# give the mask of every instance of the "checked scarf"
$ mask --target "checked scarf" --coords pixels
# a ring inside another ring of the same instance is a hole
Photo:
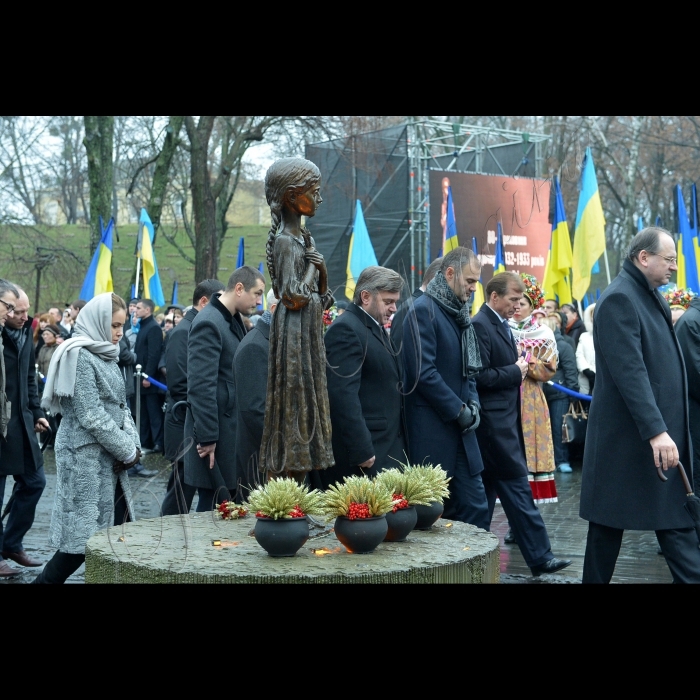
[[[461,302],[449,285],[442,271],[439,271],[428,285],[425,293],[432,299],[447,313],[454,317],[456,322],[462,330],[461,342],[462,358],[462,369],[464,377],[473,378],[483,369],[477,336],[472,324],[469,312],[469,304]]]

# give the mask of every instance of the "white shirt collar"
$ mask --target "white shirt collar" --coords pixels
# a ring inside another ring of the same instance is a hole
[[[359,308],[365,313],[367,314],[369,318],[371,318],[381,329],[382,327],[378,321],[361,306],[359,305],[355,305]]]
[[[505,321],[509,320],[503,317],[491,307],[487,304],[483,304],[487,308],[501,320],[501,322]]]

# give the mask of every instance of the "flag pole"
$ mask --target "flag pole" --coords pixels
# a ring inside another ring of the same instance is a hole
[[[604,257],[606,269],[607,279],[608,285],[612,284],[611,283],[611,279],[608,260],[607,251],[607,246],[604,250]]]

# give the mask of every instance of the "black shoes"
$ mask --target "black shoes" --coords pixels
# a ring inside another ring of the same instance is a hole
[[[149,478],[154,476],[158,473],[157,470],[149,470],[139,463],[127,471],[128,477],[136,477]]]
[[[561,560],[553,558],[544,563],[531,568],[532,576],[539,576],[543,574],[553,574],[570,565],[573,561],[569,560]]]
[[[154,447],[152,448],[143,448],[142,450],[142,454],[146,455],[147,454],[153,454],[157,453],[162,455],[164,451],[162,446],[160,445],[154,445]]]
[[[504,544],[515,544],[516,540],[514,535],[511,530],[510,527],[507,533],[504,538]]]

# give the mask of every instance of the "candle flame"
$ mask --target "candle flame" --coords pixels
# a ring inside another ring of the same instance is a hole
[[[314,549],[310,550],[317,556],[324,556],[328,554],[334,554],[342,551],[341,547],[338,547],[332,550],[325,548]]]

